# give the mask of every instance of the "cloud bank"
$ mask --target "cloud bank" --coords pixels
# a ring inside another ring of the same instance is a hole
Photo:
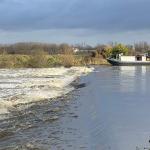
[[[150,11],[149,7],[150,5],[150,0],[69,0],[71,1],[65,0],[0,0],[0,42],[5,42],[26,41],[28,40],[33,41],[64,42],[62,41],[71,42],[81,42],[85,41],[93,43],[98,43],[99,40],[104,41],[112,41],[121,39],[126,42],[129,41],[141,40],[149,39],[150,27],[150,21],[149,17]]]
[[[148,0],[100,0],[70,0],[72,1],[64,0],[0,0],[0,30],[26,30],[49,29],[88,29],[99,30],[103,31],[107,30],[111,31],[116,30],[124,31],[133,30],[150,29],[150,21],[149,17],[150,11],[149,7],[150,5],[150,1]]]

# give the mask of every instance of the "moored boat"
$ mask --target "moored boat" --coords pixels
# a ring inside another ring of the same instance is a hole
[[[150,56],[149,56],[146,54],[142,55],[130,56],[125,56],[122,54],[117,55],[114,59],[113,57],[109,58],[107,58],[107,60],[110,64],[118,66],[129,66],[144,65],[150,65]]]

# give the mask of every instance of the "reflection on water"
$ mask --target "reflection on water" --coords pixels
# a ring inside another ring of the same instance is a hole
[[[138,69],[133,66],[120,66],[120,72],[118,72],[120,76],[119,75],[119,79],[118,79],[120,83],[120,87],[118,88],[122,91],[120,92],[133,92],[135,89],[136,77],[135,79],[136,73],[136,69]]]
[[[99,109],[101,109],[98,113],[103,115],[100,119],[108,122],[106,129],[106,131],[108,127],[108,131],[103,136],[113,137],[112,139],[105,141],[107,146],[105,149],[122,150],[130,150],[135,149],[136,145],[137,146],[141,147],[148,144],[146,143],[149,139],[150,132],[149,127],[150,121],[149,117],[150,113],[149,108],[150,103],[149,99],[150,95],[149,88],[150,90],[150,67],[128,67],[125,66],[121,67],[116,67],[99,69],[99,78],[97,78],[97,82],[103,86],[97,85],[99,88],[99,95],[95,97],[96,101],[100,98]],[[107,76],[102,76],[107,73]],[[99,142],[96,144],[99,145]],[[96,121],[99,119],[95,120]]]
[[[96,71],[86,77],[83,77],[80,82],[84,83],[88,86],[77,90],[71,93],[66,97],[58,101],[52,103],[48,101],[39,102],[25,110],[19,112],[12,109],[12,118],[7,119],[0,122],[0,150],[5,149],[10,150],[15,149],[21,149],[29,150],[27,149],[54,150],[127,150],[135,150],[136,146],[141,147],[148,146],[147,140],[149,140],[150,132],[149,124],[150,126],[150,91],[149,93],[150,85],[150,67],[129,67],[100,67],[96,69]]]
[[[147,66],[136,67],[132,66],[119,66],[120,70],[119,75],[120,73],[119,81],[120,79],[120,85],[119,89],[123,92],[133,92],[139,90],[144,93],[147,90],[145,89],[146,87],[147,74],[150,70],[150,68]]]

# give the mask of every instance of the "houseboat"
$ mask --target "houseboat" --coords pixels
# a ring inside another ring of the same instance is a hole
[[[107,60],[110,64],[120,66],[127,66],[142,65],[150,65],[150,56],[147,54],[132,56],[125,56],[122,54],[117,54],[115,58],[113,57],[108,58]]]

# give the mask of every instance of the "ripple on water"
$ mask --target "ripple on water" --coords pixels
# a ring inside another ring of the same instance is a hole
[[[53,69],[42,69],[12,70],[0,70],[0,114],[0,150],[4,149],[19,150],[29,150],[33,149],[48,150],[52,147],[53,150],[56,148],[63,149],[63,143],[66,143],[70,148],[74,147],[69,143],[73,141],[72,139],[63,139],[64,134],[71,133],[75,135],[76,130],[70,129],[68,133],[61,126],[65,122],[61,120],[67,115],[69,115],[68,111],[70,111],[68,106],[73,95],[72,93],[67,94],[75,88],[77,89],[85,86],[85,84],[81,85],[80,84],[78,88],[74,87],[79,85],[75,82],[74,86],[69,84],[72,82],[85,72],[89,72],[84,69],[73,68],[69,69],[60,68],[55,70]],[[69,114],[72,119],[79,118],[75,113]],[[57,97],[57,99],[54,98]]]

